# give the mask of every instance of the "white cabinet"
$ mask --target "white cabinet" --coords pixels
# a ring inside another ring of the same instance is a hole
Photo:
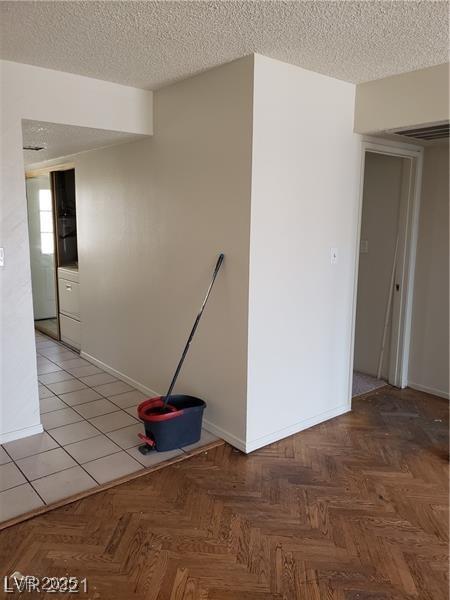
[[[79,284],[65,279],[59,278],[59,293],[60,313],[71,317],[80,321],[79,296]]]
[[[80,337],[80,333],[81,325],[80,321],[74,319],[60,313],[60,324],[61,340],[71,346],[77,349],[81,349]]]
[[[78,270],[73,267],[59,267],[58,272],[59,304],[59,318],[60,324],[61,340],[66,343],[75,348],[80,349],[81,345],[81,323]]]

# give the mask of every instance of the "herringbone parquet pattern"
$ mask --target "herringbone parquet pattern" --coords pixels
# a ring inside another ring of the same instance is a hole
[[[18,570],[23,574],[88,577],[88,593],[76,595],[92,599],[130,600],[260,600],[279,599],[394,600],[408,598],[434,600],[447,599],[448,467],[448,402],[410,390],[401,392],[385,388],[355,402],[354,411],[246,456],[225,445],[186,461],[85,499],[5,530],[0,536],[0,557],[2,575]]]

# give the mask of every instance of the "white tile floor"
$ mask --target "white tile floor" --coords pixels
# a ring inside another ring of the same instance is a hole
[[[154,452],[144,456],[137,449],[141,442],[136,434],[143,431],[142,423],[136,418],[136,406],[146,397],[142,393],[93,365],[66,347],[36,331],[36,341],[41,420],[45,431],[41,434],[0,445],[0,522],[90,489],[181,455],[188,455],[194,449],[218,439],[204,430],[198,444],[163,453]]]

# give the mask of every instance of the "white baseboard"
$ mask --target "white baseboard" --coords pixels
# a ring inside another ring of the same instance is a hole
[[[203,423],[204,429],[226,441],[231,445],[246,453],[246,445],[244,441],[230,433],[224,430],[220,427],[212,423],[206,419],[203,419]]]
[[[8,442],[13,441],[27,437],[33,435],[38,434],[43,432],[43,427],[40,423],[36,425],[32,426],[21,429],[8,432],[0,434],[0,444],[4,444]]]
[[[142,392],[150,397],[161,396],[162,394],[155,391],[141,383],[129,377],[128,376],[91,355],[81,350],[80,356],[94,365],[98,367]],[[227,441],[232,445],[245,452],[245,442],[239,439],[211,423],[205,419],[203,419],[203,423],[204,429],[217,436]]]
[[[106,372],[127,383],[150,397],[160,396],[161,394],[157,392],[137,381],[129,377],[123,373],[117,370],[103,362],[88,354],[81,350],[80,356],[94,365],[100,368]]]
[[[450,396],[448,392],[434,388],[411,382],[408,382],[408,386],[407,387],[433,395],[447,399],[447,400],[450,399]]]
[[[345,413],[351,411],[351,404],[346,404],[337,407],[296,423],[290,426],[255,439],[249,442],[246,442],[227,431],[216,425],[207,419],[203,419],[203,423],[204,429],[226,441],[231,445],[245,453],[249,453],[262,447],[299,432],[310,427]],[[80,356],[110,374],[125,382],[146,394],[150,397],[155,396],[160,396],[161,394],[122,373],[83,351],[81,351]]]
[[[344,404],[304,420],[298,422],[290,426],[265,435],[247,442],[245,446],[245,452],[248,453],[292,435],[328,420],[351,411],[351,404]]]

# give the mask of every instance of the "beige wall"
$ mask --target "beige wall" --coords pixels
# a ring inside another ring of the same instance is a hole
[[[361,220],[361,240],[368,243],[368,253],[360,253],[359,260],[357,305],[355,336],[354,369],[364,373],[376,376],[383,333],[386,307],[390,284],[399,220],[400,197],[401,197],[404,159],[397,157],[367,152],[365,160],[362,215]],[[391,326],[390,321],[382,371],[382,378],[388,379],[389,353]]]
[[[84,353],[158,393],[165,393],[208,284],[218,253],[224,251],[226,258],[175,391],[201,396],[209,403],[205,418],[230,440],[245,438],[247,337],[249,236],[251,172],[251,149],[253,56],[231,63],[155,92],[155,135],[150,139],[78,155],[76,162],[76,175],[82,326],[82,349]]]
[[[449,116],[449,64],[443,64],[432,67],[364,83],[357,85],[356,90],[355,119],[354,123],[355,131],[359,133],[374,133],[396,128],[406,127],[447,120]]]
[[[447,397],[449,393],[449,155],[448,146],[427,147],[424,154],[424,167],[415,278],[410,360],[408,380],[411,386]]]

